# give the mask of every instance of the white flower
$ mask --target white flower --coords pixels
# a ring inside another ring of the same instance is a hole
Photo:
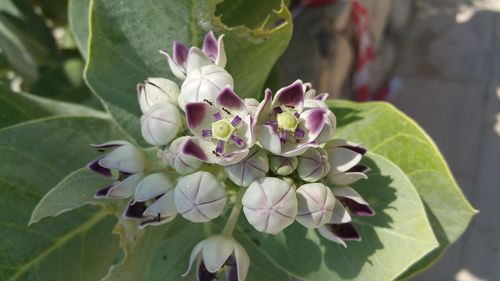
[[[118,176],[115,182],[108,186],[101,189],[96,193],[96,197],[102,197],[118,199],[127,198],[133,195],[138,182],[143,178],[143,174],[145,170],[145,161],[143,152],[127,141],[112,141],[92,146],[102,152],[108,152],[87,165],[88,168],[95,172],[107,177],[112,177],[112,170],[118,171]]]
[[[179,173],[184,175],[192,173],[198,170],[202,164],[202,163],[199,159],[187,154],[184,152],[185,146],[188,141],[193,138],[188,136],[184,136],[174,140],[170,145],[168,153],[164,157],[171,167],[175,169]]]
[[[278,175],[285,176],[289,175],[295,171],[297,167],[299,162],[297,158],[298,157],[285,157],[277,155],[274,155],[270,156],[270,167],[272,172]]]
[[[187,66],[190,61],[199,59],[199,57],[192,57],[191,55],[194,51],[203,55],[203,60],[207,63],[212,63],[224,69],[227,60],[223,40],[224,35],[222,35],[217,39],[212,31],[206,34],[204,40],[202,50],[196,47],[189,49],[183,43],[176,41],[173,44],[173,50],[172,57],[165,51],[160,51],[160,53],[166,56],[171,70],[174,75],[180,79],[186,79]]]
[[[335,202],[335,198],[329,188],[323,184],[318,183],[303,184],[297,191],[298,207],[298,212],[296,220],[307,228],[316,228],[321,226],[330,221],[333,211]]]
[[[346,186],[358,180],[368,178],[365,174],[368,170],[367,166],[359,165],[359,163],[366,152],[366,148],[358,144],[352,143],[344,140],[336,139],[328,143],[324,148],[327,152],[331,170],[327,177],[328,184],[329,183],[340,186]]]
[[[329,240],[347,247],[345,241],[349,241],[352,240],[357,241],[361,241],[361,237],[354,226],[351,220],[351,217],[347,211],[343,206],[340,201],[336,200],[333,211],[332,216],[329,222],[318,228],[318,231],[320,235]]]
[[[198,259],[196,276],[198,281],[212,281],[218,279],[217,273],[226,266],[230,268],[226,273],[226,280],[231,281],[244,281],[246,278],[250,263],[250,259],[244,248],[231,237],[217,235],[209,238],[198,243],[194,248],[190,256],[189,265],[187,272],[183,274],[184,278],[190,271],[195,260]]]
[[[360,194],[350,187],[335,187],[333,191],[334,196],[338,199],[349,212],[351,214],[355,216],[372,216],[376,213],[363,198]]]
[[[235,164],[230,165],[225,167],[225,172],[226,174],[232,182],[239,186],[246,187],[256,180],[260,178],[265,177],[269,169],[269,165],[267,156],[266,152],[260,149],[256,146],[254,146],[247,157],[241,161]]]
[[[149,78],[142,84],[138,84],[137,88],[139,103],[141,109],[143,113],[148,112],[150,108],[156,104],[166,102],[176,105],[178,97],[180,90],[177,84],[170,80],[163,78]]]
[[[182,126],[181,117],[177,107],[167,102],[158,103],[149,108],[149,109],[141,118],[141,130],[143,138],[149,143],[156,146],[160,146],[168,144],[173,139],[174,139]]]
[[[156,173],[147,176],[140,182],[136,188],[133,201],[130,203],[125,213],[125,217],[141,219],[140,227],[142,228],[148,225],[160,225],[172,221],[177,214],[174,199],[174,184],[167,175],[160,173]]]
[[[315,182],[327,175],[330,170],[330,166],[327,155],[326,151],[321,148],[310,148],[305,152],[301,155],[298,156],[299,163],[297,168],[297,172],[300,178],[308,182]]]
[[[253,116],[249,114],[242,99],[235,94],[230,88],[225,88],[222,92],[218,94],[214,102],[209,101],[198,103],[191,103],[186,105],[186,114],[187,124],[191,132],[198,138],[198,142],[192,141],[188,141],[185,147],[185,152],[207,163],[214,163],[225,166],[237,163],[246,157],[255,142],[255,138],[253,132],[254,121]]]
[[[175,188],[175,204],[179,213],[185,218],[194,222],[204,222],[209,221],[219,216],[224,209],[225,204],[227,200],[225,190],[213,175],[207,172],[201,171],[184,177],[179,180]]]
[[[244,213],[249,223],[259,231],[273,234],[277,234],[292,223],[297,213],[297,206],[298,204],[294,188],[291,184],[281,179],[270,177],[265,177],[253,182],[246,191],[242,199]]]
[[[296,156],[301,154],[309,148],[319,146],[318,138],[323,131],[326,123],[329,122],[329,115],[332,114],[327,108],[321,107],[310,108],[308,109],[304,107],[304,89],[302,81],[298,80],[293,83],[279,90],[271,101],[271,90],[266,90],[265,97],[259,106],[256,113],[257,123],[256,130],[259,142],[265,149],[275,154],[287,157]]]

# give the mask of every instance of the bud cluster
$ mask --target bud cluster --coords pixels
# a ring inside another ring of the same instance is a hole
[[[234,205],[222,234],[208,238],[195,246],[190,261],[190,269],[194,259],[199,259],[197,268],[198,280],[213,280],[222,268],[228,266],[231,280],[244,281],[249,265],[249,258],[242,246],[231,236],[241,208],[248,223],[258,231],[277,235],[295,221],[307,228],[314,229],[323,237],[346,246],[346,241],[362,239],[351,221],[351,216],[372,216],[374,212],[363,198],[349,185],[366,177],[367,167],[359,164],[367,150],[361,145],[334,138],[336,118],[325,102],[327,94],[317,94],[310,84],[298,80],[274,93],[266,89],[263,101],[240,98],[233,89],[233,78],[224,68],[227,62],[222,35],[217,39],[211,31],[205,37],[202,49],[174,42],[172,54],[162,51],[174,76],[183,81],[179,88],[176,82],[163,78],[148,78],[137,86],[138,102],[142,115],[140,119],[142,136],[153,148],[141,149],[126,141],[115,141],[93,146],[104,154],[87,166],[94,171],[117,180],[113,184],[98,191],[96,197],[131,200],[123,214],[126,218],[140,220],[141,227],[171,222],[178,214],[193,223],[205,223],[219,216],[225,211],[227,201]]]

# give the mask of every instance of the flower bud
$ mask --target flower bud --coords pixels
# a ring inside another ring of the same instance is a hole
[[[302,154],[303,155],[298,156],[299,162],[297,169],[297,172],[300,178],[308,182],[315,182],[327,175],[330,170],[330,163],[329,165],[327,154],[325,150],[321,148],[311,148]]]
[[[179,180],[175,189],[175,204],[179,213],[185,218],[194,222],[204,222],[209,221],[219,216],[223,211],[227,199],[225,191],[221,185],[213,175],[207,172],[201,171],[184,177]]]
[[[269,169],[268,159],[265,151],[260,149],[256,146],[254,146],[247,157],[240,162],[229,166],[225,166],[225,172],[229,179],[237,185],[239,186],[246,187],[256,180],[260,178],[265,177]]]
[[[297,191],[298,211],[296,219],[298,222],[308,228],[317,228],[330,221],[336,200],[329,188],[323,184],[319,183],[311,183],[302,185]]]
[[[171,140],[175,138],[181,127],[181,119],[179,111],[174,105],[165,102],[165,103],[154,104],[141,118],[141,129],[144,139],[149,143],[153,145],[159,146],[168,144]]]
[[[270,156],[270,168],[272,172],[278,175],[285,176],[286,176],[290,174],[294,172],[297,167],[299,162],[297,158],[298,157],[285,157],[277,155],[272,155],[274,156]]]
[[[215,65],[205,65],[190,72],[181,87],[181,94],[179,95],[178,102],[179,106],[184,109],[186,104],[190,103],[203,102],[207,101],[214,103],[217,95],[227,86],[233,88],[233,80],[230,74],[222,68]]]
[[[242,199],[243,209],[245,215],[249,223],[259,231],[273,234],[277,234],[292,223],[297,213],[297,206],[298,204],[295,192],[294,187],[285,181],[277,178],[269,177],[265,177],[253,182],[246,191]]]
[[[170,145],[169,150],[166,154],[164,158],[169,163],[170,167],[174,168],[178,173],[183,174],[189,174],[197,171],[202,164],[200,160],[194,157],[183,152],[184,147],[187,141],[192,138],[188,136],[184,136],[174,140]]]
[[[137,88],[138,92],[139,105],[143,113],[146,113],[150,108],[156,104],[166,102],[171,103],[176,106],[178,97],[180,90],[178,85],[174,82],[170,80],[163,78],[149,78],[142,84],[138,84]]]

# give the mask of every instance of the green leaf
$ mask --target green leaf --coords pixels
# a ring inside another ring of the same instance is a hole
[[[111,184],[113,180],[91,171],[87,167],[81,168],[71,173],[53,188],[42,198],[33,211],[31,217],[29,224],[37,223],[42,219],[48,217],[55,217],[63,213],[77,208],[87,204],[98,205],[104,201],[102,200],[95,199],[95,194],[98,187],[103,187]]]
[[[89,16],[90,0],[69,0],[68,7],[69,26],[74,36],[77,45],[83,57],[87,60],[88,54],[87,48],[89,33]]]
[[[402,169],[416,188],[424,203],[435,234],[441,246],[408,271],[404,276],[408,276],[428,266],[438,258],[449,244],[457,240],[467,227],[472,217],[476,213],[464,196],[452,175],[443,157],[430,137],[411,119],[389,104],[380,102],[362,104],[344,101],[334,101],[329,104],[338,119],[339,128],[336,136],[364,144],[371,151],[381,155],[392,161]]]
[[[401,170],[391,162],[383,157],[370,152],[362,162],[372,170],[367,174],[369,179],[358,182],[352,186],[370,203],[376,212],[374,217],[354,217],[354,223],[362,238],[361,242],[348,242],[347,249],[323,238],[314,230],[308,230],[296,223],[289,227],[281,234],[275,236],[257,232],[242,219],[239,225],[243,233],[249,236],[241,235],[237,237],[246,237],[242,242],[247,249],[252,245],[272,260],[277,267],[302,280],[393,280],[414,263],[439,245],[434,236],[423,205],[413,185]]]
[[[24,93],[15,93],[0,85],[0,108],[2,109],[0,112],[0,128],[31,120],[34,119],[58,115],[63,116],[87,116],[103,117],[107,116],[103,113],[86,107],[64,102],[60,102]]]
[[[267,10],[254,1],[247,0],[247,3],[254,3],[256,12],[263,21],[254,29],[243,26],[232,26],[214,15],[217,1],[196,0],[192,1],[154,0],[145,5],[141,2],[132,0],[95,0],[91,2],[89,56],[85,77],[90,87],[111,107],[116,108],[110,113],[121,112],[121,117],[129,115],[127,119],[119,118],[118,123],[125,127],[140,115],[136,94],[136,84],[149,77],[165,77],[173,79],[165,59],[157,52],[162,49],[170,51],[173,41],[178,40],[190,45],[200,46],[205,33],[210,30],[226,34],[225,43],[228,60],[227,69],[233,76],[237,93],[244,97],[257,97],[261,95],[263,85],[274,64],[286,47],[291,35],[291,16],[283,4],[278,12]],[[277,27],[272,26],[278,18],[284,18],[283,23]],[[138,134],[135,127],[129,134],[133,136]],[[240,7],[241,1],[237,1],[234,7]],[[267,1],[259,0],[260,4]],[[240,11],[242,16],[246,11]],[[281,3],[275,0],[272,3]]]
[[[114,260],[119,246],[117,237],[111,233],[116,220],[106,212],[90,207],[85,207],[73,212],[66,213],[56,218],[47,218],[42,223],[27,227],[32,210],[46,192],[72,171],[86,164],[98,155],[89,147],[89,143],[98,143],[113,139],[124,139],[124,134],[106,119],[91,117],[50,117],[0,129],[0,158],[3,162],[0,166],[0,231],[2,238],[0,245],[0,280],[12,281],[17,280],[73,280],[96,281],[103,277]]]

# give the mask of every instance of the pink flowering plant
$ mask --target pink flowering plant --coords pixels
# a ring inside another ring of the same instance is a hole
[[[272,10],[243,0],[256,9],[255,14],[245,13],[245,4],[223,1],[195,1],[191,3],[169,1],[95,0],[90,2],[90,34],[75,33],[87,43],[80,46],[86,57],[86,81],[104,106],[105,112],[72,105],[54,103],[54,108],[71,107],[58,115],[0,130],[3,158],[19,166],[24,173],[2,174],[7,185],[13,183],[27,193],[44,195],[31,206],[30,234],[38,237],[17,238],[13,230],[6,231],[3,239],[17,245],[14,239],[26,239],[31,250],[20,256],[0,254],[0,275],[7,280],[128,280],[132,281],[165,280],[232,281],[263,280],[392,280],[408,278],[436,260],[448,245],[460,236],[474,212],[459,190],[439,152],[432,142],[414,122],[388,104],[334,101],[307,81],[272,82],[269,74],[290,40],[292,29],[291,14],[280,0]],[[40,138],[35,146],[23,144],[27,138]],[[25,195],[11,195],[27,206]],[[37,163],[26,174],[27,160]],[[460,219],[449,219],[455,212],[461,213]],[[48,270],[60,263],[56,273]],[[14,157],[20,146],[25,152]],[[88,22],[73,18],[80,25]],[[13,202],[8,208],[17,209]]]

